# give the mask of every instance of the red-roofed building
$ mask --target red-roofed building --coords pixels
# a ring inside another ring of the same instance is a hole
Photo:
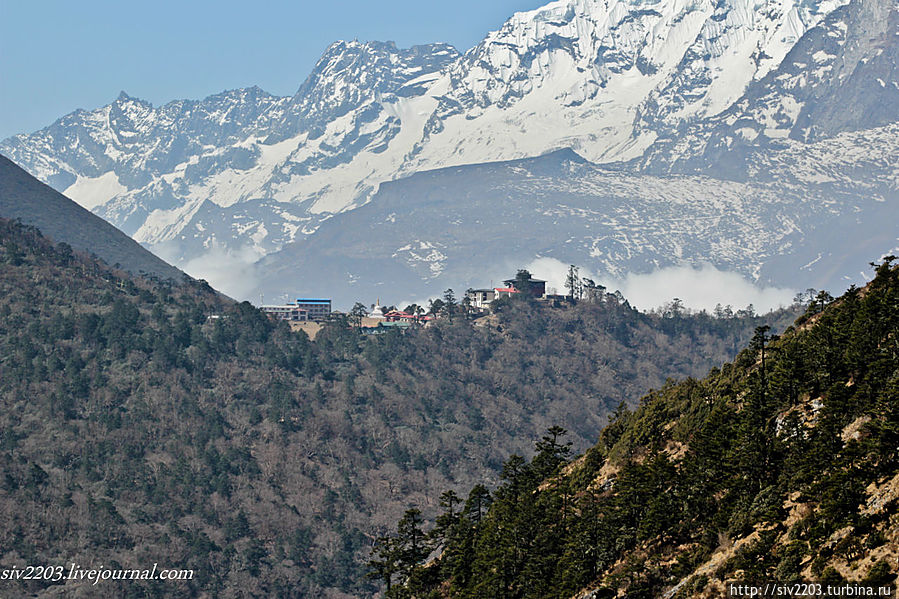
[[[427,323],[434,319],[434,317],[425,315],[417,316],[414,314],[397,310],[393,310],[384,314],[386,322],[402,322],[426,324]]]
[[[393,310],[383,314],[387,322],[392,322],[411,321],[416,317],[412,314],[402,311],[397,310]]]
[[[494,290],[495,294],[495,298],[509,297],[520,292],[513,287],[509,286],[510,287],[495,288]]]

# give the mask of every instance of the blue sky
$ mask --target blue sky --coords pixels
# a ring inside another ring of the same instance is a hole
[[[488,31],[498,28],[514,12],[536,8],[547,2],[540,0],[457,0],[451,3],[406,0],[309,2],[305,1],[160,0],[152,2],[45,0],[0,0],[0,138],[37,129],[78,108],[92,109],[111,102],[122,90],[158,105],[177,98],[199,98],[228,89],[257,85],[276,95],[293,94],[328,44],[338,39],[392,40],[402,47],[438,41],[451,43],[462,52],[476,44]]]

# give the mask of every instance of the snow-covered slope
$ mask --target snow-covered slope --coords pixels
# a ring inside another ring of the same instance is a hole
[[[401,132],[401,122],[410,127],[416,119],[399,108],[401,95],[416,91],[405,84],[440,69],[459,56],[452,47],[441,44],[398,50],[393,43],[337,42],[330,47],[294,97],[276,98],[256,88],[229,91],[200,101],[176,101],[157,108],[122,93],[114,103],[94,111],[76,111],[37,133],[5,139],[0,150],[39,177],[150,246],[182,239],[184,260],[202,252],[203,247],[251,245],[262,255],[302,232],[313,230],[320,213],[340,211],[366,199],[384,174],[398,171],[403,156],[385,150]],[[220,215],[244,214],[247,222],[235,227],[211,228],[216,206]],[[280,222],[271,221],[271,214],[279,215]]]
[[[643,170],[654,172],[704,172],[735,178],[760,175],[759,163],[783,149],[798,147],[786,140],[809,142],[830,138],[840,133],[869,130],[899,121],[899,5],[892,0],[857,0],[834,11],[798,41],[777,68],[764,77],[751,83],[741,97],[720,114],[697,121],[657,142],[639,161]],[[867,144],[873,153],[881,153],[883,145],[872,140]]]
[[[314,236],[328,219],[386,197],[377,192],[384,183],[440,168],[522,159],[565,149],[631,177],[634,197],[656,192],[660,181],[640,173],[701,175],[702,196],[676,205],[699,207],[729,186],[712,178],[742,181],[757,178],[788,203],[802,200],[801,186],[831,186],[821,198],[851,202],[875,188],[889,191],[896,172],[891,124],[899,120],[899,87],[896,65],[899,19],[895,0],[557,0],[535,10],[516,14],[464,55],[442,43],[402,50],[388,42],[338,42],[330,46],[293,97],[275,97],[257,88],[230,91],[198,101],[176,101],[157,108],[123,94],[109,106],[70,114],[43,130],[2,141],[0,152],[179,265],[191,264],[202,277],[203,256],[229,254],[252,261]],[[602,237],[595,250],[603,255],[647,255],[647,266],[660,262],[661,245],[631,234],[625,241]],[[420,247],[408,239],[410,255],[451,255],[436,247]],[[756,231],[774,232],[784,225],[771,212],[770,221],[755,222]],[[602,263],[602,268],[636,267],[637,262]],[[564,177],[552,187],[563,193]],[[571,180],[572,191],[585,183]],[[705,251],[722,251],[712,243]]]
[[[795,4],[790,0],[733,0],[726,2],[670,0],[611,1],[562,0],[530,12],[519,13],[463,56],[442,44],[402,50],[389,43],[336,42],[329,48],[293,98],[276,98],[256,88],[231,91],[199,101],[177,101],[158,108],[122,94],[114,103],[93,111],[79,111],[34,134],[5,140],[0,150],[44,180],[149,245],[185,237],[187,256],[212,243],[233,244],[232,236],[266,254],[315,224],[315,214],[338,212],[365,202],[381,183],[418,170],[536,155],[569,146],[595,162],[636,157],[658,136],[697,116],[712,115],[730,106],[750,83],[773,69],[802,34],[840,4],[840,0],[820,0]],[[257,225],[203,235],[209,227],[193,220],[205,201],[229,213],[237,203],[264,201],[284,204],[296,226],[257,219]]]
[[[440,104],[425,134],[430,134],[421,151],[422,163],[469,163],[531,156],[552,148],[571,147],[592,161],[606,162],[637,157],[660,135],[667,134],[694,119],[719,113],[739,98],[749,84],[775,68],[803,33],[840,4],[840,0],[802,3],[778,0],[764,2],[656,0],[619,1],[571,0],[554,2],[534,11],[518,14],[450,67],[439,83]]]

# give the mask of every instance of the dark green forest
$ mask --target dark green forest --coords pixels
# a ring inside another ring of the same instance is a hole
[[[366,561],[410,505],[419,507],[421,518],[434,519],[441,511],[439,493],[452,489],[459,494],[480,482],[495,490],[497,484],[534,485],[557,466],[538,445],[536,458],[530,441],[554,425],[564,426],[573,451],[587,451],[616,407],[656,387],[664,397],[679,388],[665,380],[699,376],[732,358],[762,323],[781,327],[795,315],[789,311],[763,317],[745,311],[722,318],[679,311],[643,315],[610,295],[601,302],[552,305],[523,300],[506,302],[490,319],[443,318],[431,328],[367,337],[338,317],[314,341],[268,319],[249,304],[229,301],[201,282],[180,283],[133,277],[45,238],[34,228],[0,219],[0,561],[5,567],[38,564],[140,568],[158,562],[161,567],[194,568],[197,576],[190,583],[113,582],[71,590],[73,597],[331,597],[372,595],[381,587],[377,577],[367,577]],[[2,581],[0,596],[53,595],[53,583]],[[631,430],[635,415],[621,410],[604,437],[620,453],[626,441],[608,438],[612,429]],[[522,476],[510,474],[510,455],[529,456],[520,465]],[[576,560],[567,566],[579,582],[588,576]],[[603,461],[604,449],[587,452],[590,468]],[[454,521],[447,534],[462,534]],[[487,494],[476,505],[486,510]]]
[[[445,598],[570,598],[585,590],[591,599],[621,596],[632,598],[727,596],[725,583],[814,582],[837,584],[849,581],[881,585],[894,584],[899,549],[899,271],[891,256],[876,268],[876,279],[863,289],[852,288],[836,301],[822,293],[781,337],[759,326],[746,349],[731,362],[703,377],[668,383],[644,396],[635,411],[622,404],[593,447],[572,462],[572,447],[564,428],[551,426],[537,443],[531,460],[515,454],[503,464],[501,485],[475,485],[465,497],[449,491],[438,497],[443,512],[427,525],[418,508],[409,508],[391,533],[378,539],[369,574],[390,587],[388,597]]]

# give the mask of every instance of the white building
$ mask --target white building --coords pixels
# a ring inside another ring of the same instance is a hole
[[[282,305],[264,305],[259,308],[271,318],[276,320],[297,321],[301,322],[309,320],[309,315],[308,311],[299,307],[295,304],[286,304]]]

